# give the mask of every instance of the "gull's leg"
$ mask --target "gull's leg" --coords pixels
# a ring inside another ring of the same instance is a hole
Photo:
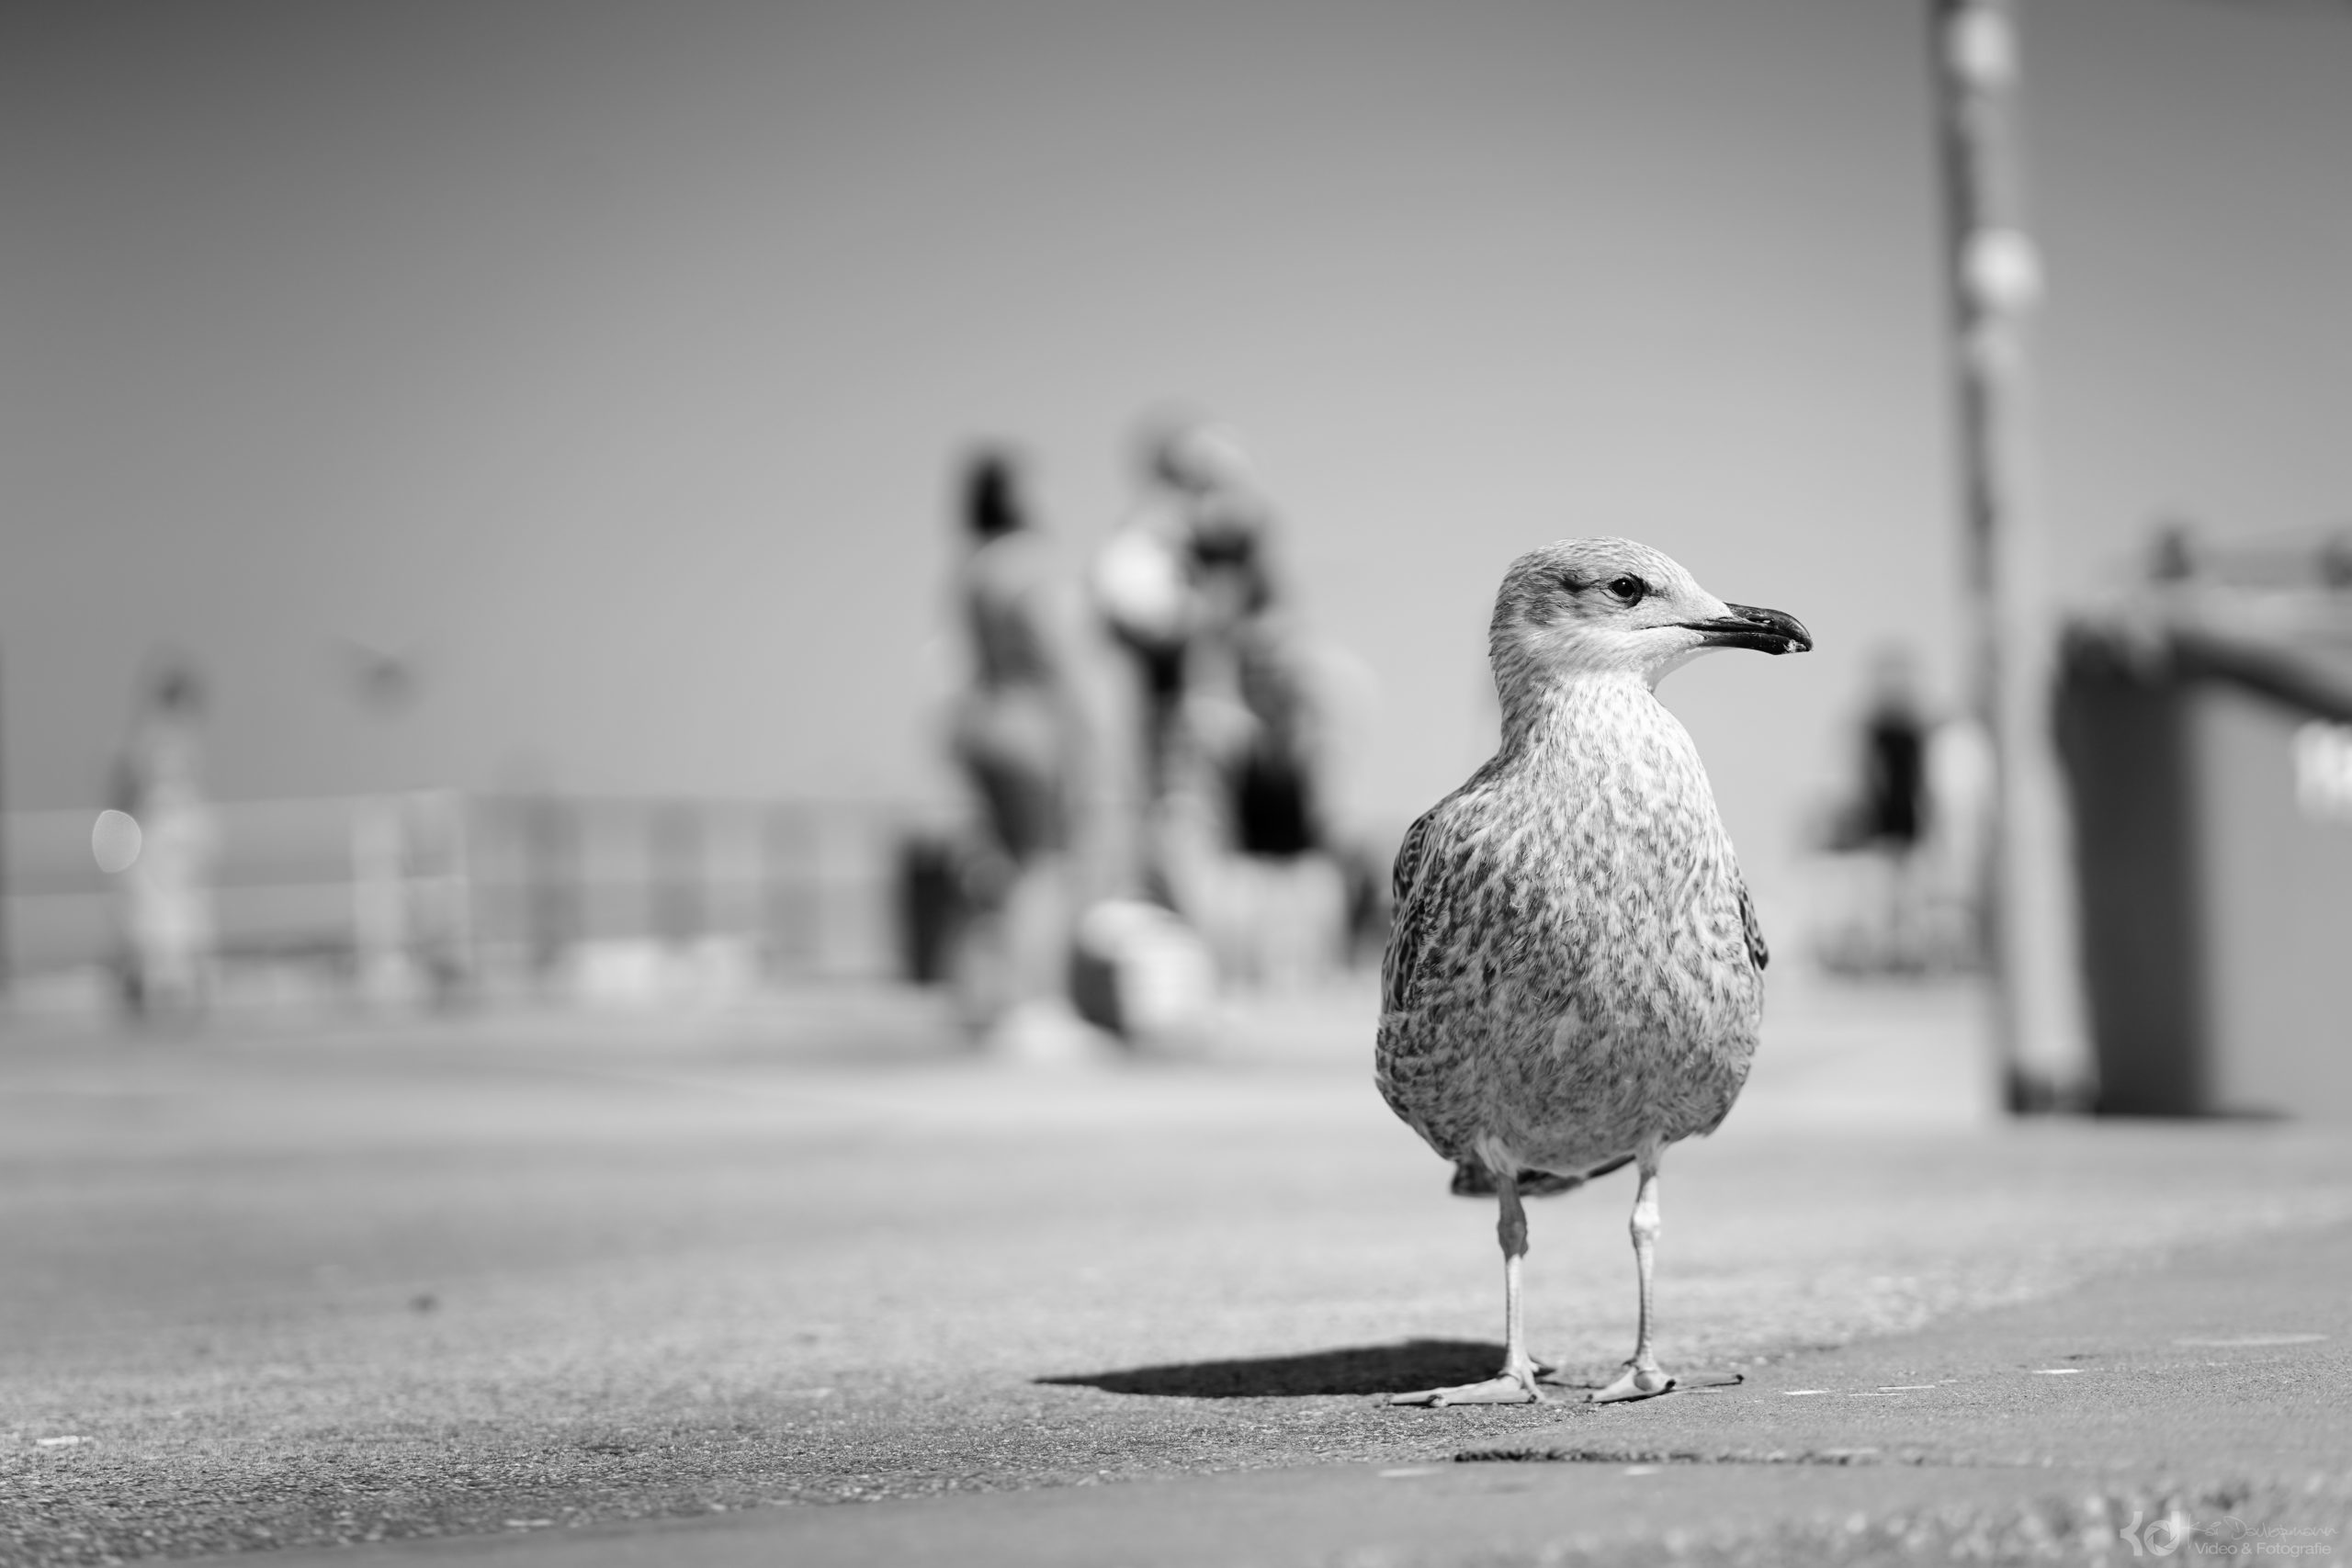
[[[1504,1258],[1506,1331],[1506,1360],[1501,1373],[1485,1382],[1392,1396],[1390,1404],[1439,1406],[1451,1404],[1534,1403],[1543,1400],[1535,1386],[1538,1368],[1526,1348],[1522,1314],[1521,1282],[1521,1261],[1527,1250],[1527,1224],[1514,1176],[1498,1172],[1496,1177],[1500,1206],[1498,1234]]]
[[[1643,1152],[1639,1161],[1639,1185],[1629,1227],[1636,1261],[1638,1282],[1638,1323],[1635,1352],[1614,1381],[1590,1396],[1593,1403],[1614,1402],[1649,1397],[1673,1391],[1677,1381],[1660,1369],[1652,1347],[1654,1251],[1661,1223],[1657,1197],[1658,1151]]]

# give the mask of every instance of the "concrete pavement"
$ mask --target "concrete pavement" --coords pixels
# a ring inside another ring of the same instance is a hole
[[[2161,1266],[2129,1269],[2042,1302],[1973,1314],[1917,1332],[1768,1360],[1739,1387],[1618,1407],[1565,1406],[1506,1442],[1460,1445],[1450,1412],[1395,1413],[1426,1451],[1410,1464],[1348,1464],[851,1506],[773,1509],[725,1520],[281,1556],[282,1568],[469,1562],[519,1568],[735,1568],[743,1564],[1122,1564],[1382,1565],[1638,1560],[1665,1550],[1679,1558],[1806,1562],[2131,1555],[2132,1538],[2206,1549],[2256,1544],[2339,1556],[2352,1541],[2352,1226],[2192,1250]]]
[[[723,1518],[712,1539],[792,1529],[791,1555],[909,1551],[857,1530],[935,1529],[952,1543],[1055,1525],[1056,1509],[1170,1507],[1131,1528],[1170,1544],[1227,1506],[1181,1503],[1197,1486],[1306,1521],[1265,1539],[1304,1550],[1399,1485],[1500,1519],[1518,1490],[1655,1480],[1581,1464],[1504,1465],[1485,1482],[1449,1468],[1465,1449],[1575,1449],[1590,1411],[1392,1411],[1379,1393],[1487,1370],[1499,1304],[1490,1214],[1444,1195],[1444,1170],[1376,1101],[1345,1018],[1322,1033],[1274,1019],[1256,1058],[1036,1077],[952,1059],[910,1012],[864,1057],[740,1029],[350,1029],[180,1042],[6,1039],[0,1075],[0,1560],[32,1564],[462,1536],[466,1551],[626,1551],[602,1531],[669,1517]],[[1725,1132],[1669,1159],[1660,1270],[1664,1353],[1681,1366],[1747,1371],[1741,1390],[1635,1405],[1603,1433],[1634,1434],[1665,1461],[1668,1483],[1838,1501],[1853,1463],[1745,1463],[1774,1451],[1920,1450],[1954,1486],[1980,1469],[2007,1498],[1992,1412],[2056,1422],[2065,1408],[2013,1404],[2043,1384],[2092,1385],[2093,1368],[2001,1391],[2002,1348],[1956,1340],[1934,1379],[1860,1359],[1830,1395],[1780,1394],[1804,1357],[1861,1357],[2026,1303],[2056,1312],[2077,1288],[2227,1237],[2303,1257],[2302,1240],[2352,1221],[2352,1146],[2325,1130],[2257,1125],[1999,1124],[1971,1098],[1965,1010],[1899,997],[1842,1000],[1777,1041]],[[1590,1375],[1625,1353],[1634,1314],[1622,1181],[1537,1208],[1529,1306],[1537,1346]],[[2174,1422],[2207,1449],[2099,1450],[2132,1487],[2260,1461],[2263,1486],[2299,1485],[2236,1404],[2199,1392]],[[2242,1289],[2212,1302],[2206,1337],[2341,1331]],[[2216,1360],[2273,1354],[2283,1387],[2331,1368],[2334,1340],[2216,1348]],[[1927,1486],[1928,1466],[1864,1463],[1889,1486]],[[1865,1390],[1951,1377],[1939,1427],[1927,1393]],[[1522,1540],[1471,1532],[1429,1542],[1432,1551]],[[2128,1416],[2191,1386],[2155,1382]],[[1724,1515],[1779,1530],[1783,1513]]]

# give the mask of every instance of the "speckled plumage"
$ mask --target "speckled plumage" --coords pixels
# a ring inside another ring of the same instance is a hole
[[[1395,866],[1396,918],[1386,958],[1377,1074],[1387,1103],[1440,1153],[1454,1160],[1576,1177],[1719,1125],[1747,1077],[1761,1015],[1763,946],[1702,767],[1686,730],[1636,677],[1577,681],[1546,694],[1540,711],[1469,781],[1414,824]]]
[[[1411,827],[1395,864],[1395,908],[1377,1045],[1377,1080],[1389,1105],[1441,1154],[1464,1164],[1577,1178],[1719,1125],[1744,1083],[1757,1043],[1767,951],[1694,742],[1658,700],[1638,662],[1580,660],[1570,669],[1546,657],[1544,592],[1563,581],[1625,569],[1696,588],[1680,568],[1657,552],[1622,540],[1555,545],[1516,562],[1498,600],[1492,646],[1506,728],[1498,755]]]
[[[1723,646],[1786,653],[1812,646],[1792,617],[1716,600],[1665,555],[1627,540],[1592,539],[1550,545],[1514,562],[1498,593],[1489,636],[1504,729],[1497,756],[1411,827],[1398,854],[1375,1066],[1380,1090],[1395,1111],[1456,1168],[1454,1191],[1499,1197],[1506,1269],[1505,1371],[1484,1383],[1397,1396],[1400,1404],[1490,1403],[1539,1397],[1521,1325],[1518,1261],[1527,1246],[1521,1195],[1561,1190],[1629,1162],[1641,1166],[1633,1228],[1643,1309],[1634,1358],[1596,1400],[1650,1397],[1676,1387],[1650,1352],[1651,1254],[1657,1233],[1657,1175],[1665,1146],[1719,1126],[1743,1087],[1757,1046],[1768,953],[1695,744],[1653,693],[1658,679],[1698,653]]]

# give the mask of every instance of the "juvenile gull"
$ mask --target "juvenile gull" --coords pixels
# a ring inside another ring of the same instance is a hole
[[[1660,1158],[1666,1145],[1720,1125],[1745,1081],[1756,1044],[1768,952],[1692,739],[1652,693],[1662,676],[1712,648],[1745,648],[1775,654],[1810,649],[1812,637],[1792,615],[1717,600],[1663,553],[1629,540],[1603,538],[1555,543],[1515,560],[1499,589],[1490,627],[1490,652],[1503,715],[1498,754],[1408,829],[1395,867],[1396,912],[1385,961],[1376,1078],[1390,1107],[1455,1168],[1454,1192],[1498,1196],[1505,1275],[1507,1356],[1500,1374],[1483,1382],[1395,1396],[1397,1404],[1522,1403],[1541,1399],[1523,1333],[1520,1282],[1527,1234],[1521,1195],[1564,1191],[1631,1162],[1640,1170],[1631,1229],[1638,1275],[1639,1315],[1634,1356],[1594,1401],[1642,1398],[1674,1388],[1651,1348],[1652,1272]]]

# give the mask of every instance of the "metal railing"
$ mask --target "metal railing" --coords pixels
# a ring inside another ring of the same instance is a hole
[[[217,956],[221,964],[319,964],[356,978],[419,976],[438,988],[529,982],[621,952],[730,950],[763,978],[874,976],[897,965],[893,890],[898,851],[913,814],[891,804],[503,795],[426,791],[373,795],[214,802],[216,851],[208,880]],[[14,976],[119,963],[126,949],[119,876],[100,870],[91,841],[96,809],[14,811],[0,817],[5,840],[6,969]]]

